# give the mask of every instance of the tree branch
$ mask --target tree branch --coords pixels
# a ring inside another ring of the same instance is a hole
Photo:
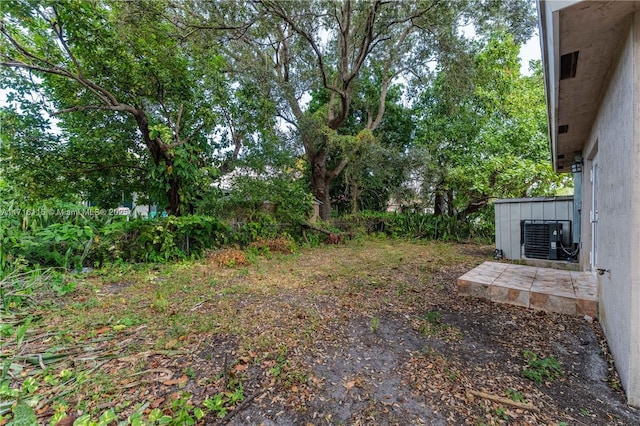
[[[377,0],[374,4],[367,17],[367,20],[365,26],[364,35],[362,38],[356,59],[349,76],[343,84],[349,85],[359,73],[369,53],[371,52],[370,47],[374,40],[373,35],[373,31],[375,24],[377,12],[381,4],[381,0]]]
[[[346,166],[348,163],[348,159],[344,158],[342,158],[340,162],[333,170],[329,171],[327,171],[326,176],[326,178],[329,182],[337,177],[342,171]]]
[[[68,57],[72,60],[77,70],[79,79],[84,79],[82,68],[76,58],[72,53],[67,44],[64,38],[63,33],[62,24],[56,8],[55,6],[51,6],[54,13],[56,20],[55,22],[48,20],[49,24],[56,35]]]
[[[53,116],[57,116],[65,113],[74,112],[88,111],[93,110],[105,110],[127,112],[134,114],[136,113],[136,109],[126,104],[120,104],[118,105],[86,105],[76,106],[57,111],[51,114]]]
[[[165,149],[170,149],[175,147],[184,145],[190,141],[203,127],[204,129],[205,123],[201,123],[191,134],[191,135],[184,139],[179,139],[179,136],[176,142],[169,144],[164,144]]]
[[[0,21],[0,31],[10,42],[18,51],[27,57],[35,61],[43,63],[50,68],[56,68],[56,65],[46,60],[35,55],[29,51],[12,37],[6,29],[3,21]],[[19,61],[12,58],[5,53],[1,55],[6,58],[17,62],[24,63],[23,61]]]
[[[174,139],[176,143],[180,141],[180,136],[179,138],[180,130],[180,124],[183,112],[183,104],[181,104],[179,108],[178,114],[175,125],[174,130]],[[168,113],[167,116],[168,118]]]
[[[304,38],[309,44],[314,52],[322,78],[323,86],[329,90],[335,91],[341,94],[342,90],[328,82],[326,69],[325,68],[324,58],[319,47],[311,35],[298,26],[294,20],[279,6],[278,2],[266,0],[261,0],[260,2],[266,10],[271,12],[285,21],[292,29],[295,32]]]
[[[400,48],[413,29],[413,25],[409,25],[403,32],[396,43],[393,50],[389,55],[384,65],[383,74],[383,79],[380,96],[377,114],[375,120],[371,121],[371,117],[368,118],[367,128],[370,130],[375,130],[380,124],[383,118],[386,106],[386,99],[389,87],[394,76],[398,74],[397,71],[394,75],[390,75],[390,71],[393,57],[394,57],[394,51],[398,52]]]
[[[68,176],[78,175],[105,170],[112,169],[117,169],[121,168],[128,169],[134,169],[142,171],[146,171],[146,169],[142,167],[136,165],[124,163],[125,164],[102,164],[98,162],[87,162],[76,160],[71,160],[77,163],[95,165],[98,167],[79,170],[77,169],[65,171],[63,173]]]

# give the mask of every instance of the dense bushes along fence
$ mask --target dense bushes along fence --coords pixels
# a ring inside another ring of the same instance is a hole
[[[24,263],[28,265],[55,266],[74,269],[117,261],[136,262],[163,262],[201,256],[204,251],[231,245],[243,246],[256,239],[274,238],[283,233],[287,233],[297,238],[300,234],[300,224],[282,224],[266,214],[249,223],[232,226],[215,218],[207,216],[170,217],[154,220],[129,220],[125,217],[95,214],[92,210],[69,206],[64,210],[32,210],[41,214],[0,215],[0,271],[6,271],[9,264]],[[493,220],[487,220],[481,217],[468,221],[461,221],[454,218],[415,213],[405,214],[365,212],[336,220],[333,224],[336,229],[348,230],[354,234],[381,234],[393,238],[408,238],[450,240],[476,238],[487,239],[493,237]],[[63,211],[69,214],[59,214]]]
[[[30,265],[53,266],[79,269],[84,266],[88,266],[121,260],[137,262],[154,261],[167,261],[200,255],[205,249],[215,248],[239,241],[233,229],[215,218],[199,216],[170,217],[159,220],[129,220],[121,216],[106,216],[95,214],[88,210],[69,209],[67,214],[10,215],[0,216],[0,269],[4,269],[12,263],[26,263]]]
[[[489,241],[493,239],[495,228],[493,216],[493,209],[491,208],[463,220],[459,219],[455,216],[437,216],[430,214],[412,212],[406,213],[364,212],[346,217],[343,221],[344,226],[355,227],[357,232],[366,232],[367,234],[380,233],[393,238],[408,238],[451,241],[457,241],[471,239],[476,239],[484,241]]]

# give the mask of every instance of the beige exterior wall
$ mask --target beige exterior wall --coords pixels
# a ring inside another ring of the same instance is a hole
[[[631,25],[612,67],[610,77],[588,140],[583,151],[585,162],[583,176],[582,229],[581,262],[585,270],[590,269],[590,257],[592,238],[592,225],[589,217],[593,202],[591,194],[591,168],[594,163],[598,163],[598,176],[595,188],[598,214],[597,233],[597,257],[596,268],[607,270],[601,275],[597,274],[600,291],[600,319],[630,405],[640,406],[640,13],[636,13],[635,19]]]
[[[630,261],[631,265],[630,293],[631,309],[629,318],[630,326],[630,363],[629,370],[630,378],[626,389],[630,404],[640,408],[640,12],[637,12],[634,17],[632,34],[633,44],[633,71],[632,75],[633,81],[633,131],[632,160],[633,166],[631,170],[633,186],[629,195],[631,199],[631,226],[629,234],[631,239]]]

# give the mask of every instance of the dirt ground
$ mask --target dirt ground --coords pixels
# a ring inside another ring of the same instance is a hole
[[[93,286],[72,296],[66,306],[45,322],[51,328],[37,331],[51,335],[53,329],[91,328],[93,373],[101,373],[65,396],[69,416],[66,424],[83,413],[99,413],[110,407],[125,418],[136,405],[177,415],[172,401],[185,397],[194,407],[219,392],[236,389],[243,397],[225,411],[209,412],[197,424],[266,425],[485,425],[640,425],[640,412],[627,405],[598,322],[458,296],[455,279],[482,261],[491,259],[492,247],[474,244],[414,243],[390,241],[351,241],[346,244],[303,250],[293,255],[278,255],[241,266],[238,260],[224,268],[212,261],[148,271],[132,276],[95,278]],[[522,376],[533,356],[539,361],[557,359],[560,369],[558,376],[543,377],[540,384]],[[38,409],[39,421],[47,424],[57,406],[43,399]],[[78,368],[90,358],[81,353],[63,368]],[[43,341],[35,336],[24,350],[36,354]],[[70,309],[85,299],[93,308]],[[99,354],[110,354],[97,365]]]
[[[236,425],[342,424],[409,425],[509,424],[640,425],[640,412],[626,405],[599,324],[583,319],[495,304],[486,301],[456,296],[455,279],[466,271],[464,267],[455,267],[435,275],[432,287],[438,290],[422,313],[403,314],[392,306],[364,314],[348,315],[326,312],[330,304],[324,306],[326,316],[341,319],[332,323],[328,335],[316,340],[314,348],[308,353],[301,353],[298,360],[312,371],[313,379],[309,397],[303,400],[292,395],[289,389],[269,390],[229,422]],[[525,362],[522,356],[523,347],[543,356],[554,356],[564,370],[560,378],[539,385],[521,376]],[[505,397],[506,389],[518,390],[533,410],[497,403],[468,393],[474,391]],[[442,313],[432,332],[416,329],[415,316],[424,317],[435,311]],[[489,248],[474,254],[486,257],[492,255]],[[459,248],[469,253],[479,249],[473,245]],[[373,329],[372,318],[377,318],[377,328]]]

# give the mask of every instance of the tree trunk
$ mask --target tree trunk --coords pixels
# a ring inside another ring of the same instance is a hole
[[[452,217],[452,215],[453,217],[455,212],[454,207],[454,200],[453,191],[451,190],[447,190],[447,203],[448,215]]]
[[[173,157],[167,152],[167,148],[161,139],[158,137],[152,139],[150,133],[148,120],[145,112],[142,108],[137,108],[134,114],[138,127],[142,134],[145,144],[149,150],[155,166],[159,166],[163,159],[167,170],[169,185],[167,192],[167,197],[168,205],[166,209],[169,215],[180,216],[182,212],[180,208],[181,204],[180,194],[181,186],[181,181],[170,173],[173,168]]]
[[[472,202],[462,211],[457,214],[458,220],[464,220],[470,215],[479,211],[486,206],[489,202],[489,196],[483,195]]]
[[[309,158],[312,171],[312,187],[314,195],[318,201],[322,203],[319,207],[319,215],[321,219],[326,220],[330,217],[331,211],[331,204],[329,186],[331,180],[327,174],[326,163],[326,154],[322,153],[319,153]]]
[[[181,184],[178,178],[171,176],[169,178],[169,190],[167,191],[168,203],[167,212],[169,215],[180,216],[182,215],[181,206],[180,192]]]
[[[440,216],[444,215],[444,197],[442,191],[438,188],[436,188],[434,204],[434,215],[436,216]]]
[[[357,182],[354,180],[351,184],[351,192],[352,214],[357,214],[359,210],[358,204],[360,192],[359,193],[359,188]]]

